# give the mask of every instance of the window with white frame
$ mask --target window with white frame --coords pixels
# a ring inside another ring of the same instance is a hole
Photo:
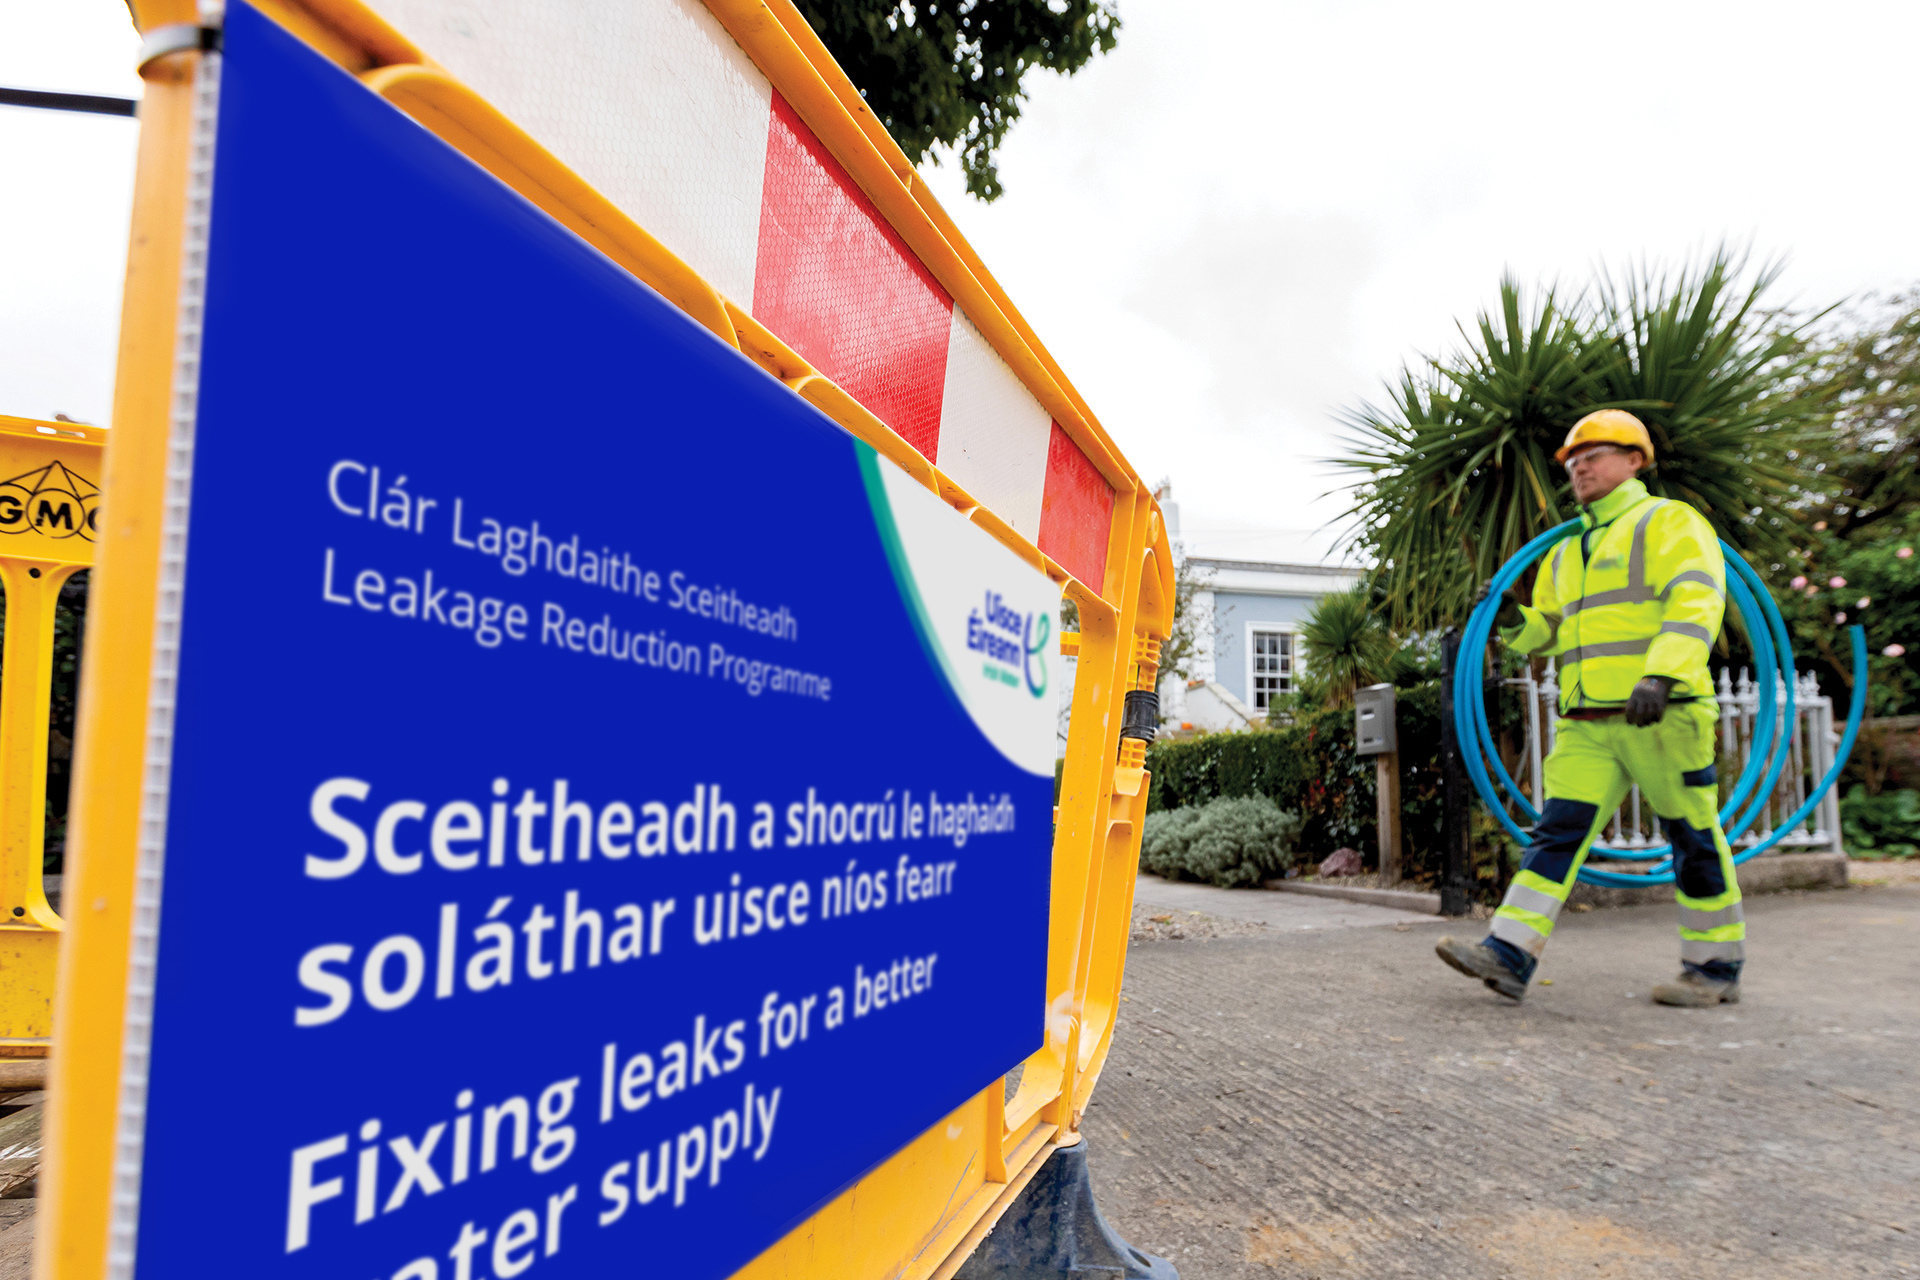
[[[1295,636],[1284,631],[1263,629],[1249,629],[1249,685],[1253,710],[1265,712],[1276,695],[1288,692],[1293,688],[1295,650]]]

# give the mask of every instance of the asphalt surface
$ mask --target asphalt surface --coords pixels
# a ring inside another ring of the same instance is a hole
[[[1242,1277],[1735,1277],[1920,1274],[1920,887],[1898,886],[1750,898],[1749,968],[1743,1004],[1708,1011],[1653,1007],[1646,991],[1678,968],[1672,907],[1642,907],[1564,916],[1527,1004],[1515,1007],[1441,965],[1431,950],[1443,932],[1479,936],[1483,923],[1422,921],[1133,943],[1116,1048],[1084,1122],[1097,1194],[1109,1219],[1134,1245],[1171,1258],[1188,1280]]]
[[[1597,911],[1564,917],[1528,1004],[1515,1008],[1442,966],[1432,942],[1449,930],[1476,937],[1486,926],[1258,890],[1235,892],[1142,879],[1118,1042],[1084,1123],[1096,1188],[1108,1219],[1137,1246],[1172,1258],[1187,1280],[1246,1277],[1614,1278],[1920,1275],[1920,883],[1889,871],[1890,886],[1749,899],[1752,965],[1742,1005],[1711,1011],[1658,1009],[1647,1002],[1648,985],[1671,975],[1676,948],[1671,907]],[[35,1201],[0,1201],[0,1280],[28,1280]]]
[[[31,1199],[0,1200],[0,1280],[31,1280],[35,1201]]]

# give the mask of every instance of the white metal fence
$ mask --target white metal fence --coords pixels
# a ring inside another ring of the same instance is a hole
[[[1788,759],[1765,806],[1747,831],[1734,844],[1736,851],[1758,844],[1804,804],[1810,792],[1831,768],[1839,737],[1834,724],[1832,699],[1820,693],[1813,675],[1805,674],[1797,681]],[[1720,711],[1720,789],[1723,802],[1753,753],[1760,688],[1743,667],[1736,682],[1725,668],[1720,671],[1717,697]],[[1538,808],[1543,802],[1543,759],[1552,750],[1558,695],[1555,665],[1550,659],[1543,680],[1536,681],[1531,674],[1504,682],[1522,692],[1527,710],[1523,718],[1527,741],[1515,778]],[[1785,834],[1768,853],[1837,851],[1841,848],[1837,794],[1832,789],[1797,828]],[[1655,817],[1635,786],[1614,817],[1603,842],[1615,848],[1632,849],[1666,844],[1655,825]],[[1789,727],[1781,721],[1775,725],[1774,742]],[[1776,694],[1784,702],[1784,688],[1776,673]],[[1751,805],[1750,795],[1741,810]]]

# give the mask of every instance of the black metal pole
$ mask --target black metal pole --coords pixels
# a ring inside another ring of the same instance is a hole
[[[1440,891],[1441,915],[1464,916],[1470,914],[1468,850],[1469,801],[1467,783],[1458,737],[1455,729],[1453,685],[1460,644],[1459,628],[1449,627],[1442,637],[1441,742],[1444,795],[1445,864]]]
[[[137,116],[138,100],[109,96],[0,87],[0,105],[6,105],[53,110],[130,117]]]

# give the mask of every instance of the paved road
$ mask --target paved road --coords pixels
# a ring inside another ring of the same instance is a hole
[[[1384,928],[1296,929],[1206,941],[1136,943],[1117,1045],[1086,1122],[1096,1183],[1106,1213],[1136,1245],[1173,1257],[1188,1280],[1252,1277],[1740,1277],[1920,1274],[1920,888],[1890,887],[1750,899],[1753,962],[1743,1005],[1712,1011],[1659,1009],[1646,1000],[1648,984],[1671,975],[1676,948],[1671,907],[1600,911],[1565,919],[1541,972],[1553,981],[1516,1009],[1441,966],[1430,948],[1443,931],[1483,929],[1419,917]]]
[[[31,1199],[18,1200],[0,1200],[0,1280],[31,1280],[35,1201]]]

